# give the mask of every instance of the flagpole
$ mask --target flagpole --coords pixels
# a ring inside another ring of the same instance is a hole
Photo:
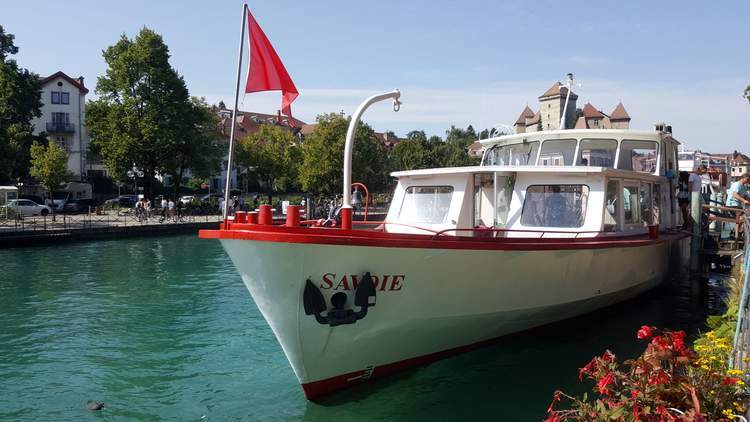
[[[230,133],[229,147],[227,165],[227,176],[225,188],[225,194],[223,212],[223,220],[226,221],[228,217],[228,212],[230,192],[233,161],[233,148],[235,134],[236,118],[238,106],[242,64],[243,62],[243,56],[246,22],[247,4],[243,4],[242,20],[241,27],[241,35],[238,54],[238,61],[234,105],[232,113],[232,121]]]

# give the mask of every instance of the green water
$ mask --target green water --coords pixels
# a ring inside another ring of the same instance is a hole
[[[576,372],[592,355],[610,347],[620,356],[631,356],[640,349],[633,333],[642,323],[695,331],[701,327],[706,305],[717,302],[713,293],[673,284],[633,300],[585,317],[510,338],[498,344],[348,390],[317,403],[306,401],[280,348],[218,242],[190,236],[117,240],[0,251],[0,420],[78,421],[83,420],[310,420],[450,420],[472,418],[519,421],[540,421],[555,389],[581,391]],[[98,413],[85,410],[86,400],[104,401],[106,408]]]

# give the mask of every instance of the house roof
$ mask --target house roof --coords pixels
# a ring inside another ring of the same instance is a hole
[[[478,141],[476,141],[469,145],[467,149],[470,151],[478,151],[483,149],[483,145]]]
[[[556,96],[558,95],[563,96],[567,96],[568,89],[564,86],[557,80],[547,91],[545,91],[542,95],[538,97],[539,99]],[[579,97],[571,90],[570,95],[570,99],[574,100]]]
[[[238,111],[236,118],[236,126],[241,138],[245,135],[257,132],[262,124],[275,124],[293,130],[306,126],[305,122],[295,118],[290,118],[277,113],[276,115],[244,111]],[[220,128],[222,135],[229,137],[231,130],[231,110],[220,110],[221,121]]]
[[[58,77],[63,79],[78,88],[81,93],[85,95],[90,91],[84,86],[83,81],[83,77],[80,77],[80,79],[76,79],[72,78],[63,72],[59,71],[47,77],[42,79],[42,85],[45,85],[50,82],[58,78]]]
[[[610,116],[610,120],[627,120],[627,121],[631,120],[631,119],[624,106],[621,101],[619,102],[615,109],[612,112]]]
[[[539,123],[541,119],[541,115],[540,112],[536,112],[532,117],[526,119],[526,122],[525,122],[527,126],[532,125]]]
[[[535,114],[527,105],[522,112],[515,123],[516,124],[526,124],[526,119],[529,118],[533,118]]]
[[[585,104],[582,111],[585,118],[602,118],[606,116],[603,113],[598,110],[597,110],[590,102]]]

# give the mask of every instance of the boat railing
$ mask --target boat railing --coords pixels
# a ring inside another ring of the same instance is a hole
[[[573,232],[569,231],[553,230],[516,229],[498,228],[480,228],[452,228],[446,229],[436,232],[432,239],[434,239],[452,232],[471,232],[475,234],[475,237],[506,237],[505,234],[528,233],[539,236],[533,238],[541,239],[548,235],[556,235],[552,238],[577,239],[584,234],[588,238],[606,233],[599,231],[581,231]]]

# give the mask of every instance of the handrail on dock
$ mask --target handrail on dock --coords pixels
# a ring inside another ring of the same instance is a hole
[[[736,324],[733,342],[733,352],[730,358],[729,367],[734,368],[738,366],[746,366],[741,358],[738,362],[735,358],[739,355],[743,357],[747,354],[746,345],[745,343],[740,350],[740,339],[744,336],[740,335],[744,332],[746,338],[749,326],[747,326],[747,310],[750,279],[750,219],[744,215],[744,233],[745,251],[743,265],[743,273],[744,271],[743,283],[738,310],[737,322]]]

